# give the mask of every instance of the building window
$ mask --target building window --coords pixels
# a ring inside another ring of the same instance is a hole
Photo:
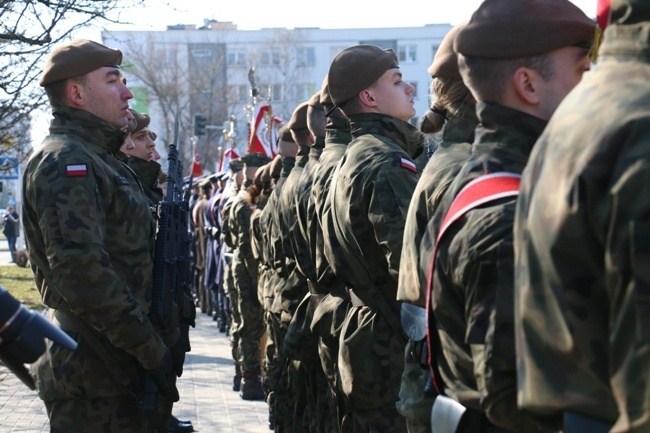
[[[212,54],[211,50],[207,49],[193,49],[192,52],[192,56],[195,57],[210,57],[213,55]]]
[[[320,86],[317,87],[317,85],[313,83],[306,83],[297,85],[297,96],[299,100],[304,101],[308,100],[315,94],[317,90],[320,90]]]
[[[296,57],[296,61],[298,66],[314,66],[316,62],[315,49],[314,47],[301,47],[297,49]]]
[[[398,47],[398,59],[400,63],[413,63],[417,61],[417,45],[405,45]]]
[[[260,64],[266,66],[276,66],[280,65],[280,53],[278,52],[270,52],[266,51],[262,53],[260,60]]]
[[[245,66],[246,64],[246,57],[245,52],[241,51],[228,51],[226,56],[227,60],[227,65],[230,66]]]

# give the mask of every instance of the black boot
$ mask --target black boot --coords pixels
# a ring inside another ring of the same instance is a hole
[[[182,421],[172,415],[169,422],[168,431],[170,433],[181,433],[192,432],[194,431],[192,423],[189,421]]]
[[[243,377],[241,382],[241,386],[240,397],[244,400],[250,400],[261,401],[265,400],[265,396],[260,379],[259,375],[255,372],[249,371],[243,371]]]
[[[241,388],[242,375],[241,370],[238,365],[235,365],[235,370],[236,370],[235,374],[233,378],[233,391],[239,392]]]

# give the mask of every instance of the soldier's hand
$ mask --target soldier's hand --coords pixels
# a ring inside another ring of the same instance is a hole
[[[172,361],[173,368],[176,376],[180,377],[182,375],[187,343],[183,336],[179,336],[177,341],[170,349]]]
[[[149,373],[158,386],[160,394],[163,394],[168,401],[175,402],[179,401],[179,394],[175,384],[175,375],[171,351],[167,348],[165,348],[165,354],[162,361],[160,363],[156,368],[148,370]]]

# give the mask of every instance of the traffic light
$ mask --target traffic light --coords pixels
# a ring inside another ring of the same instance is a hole
[[[202,115],[197,113],[194,117],[194,135],[196,136],[200,136],[205,135],[206,122],[206,118]]]

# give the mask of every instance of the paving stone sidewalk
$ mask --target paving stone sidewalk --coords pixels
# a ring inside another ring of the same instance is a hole
[[[180,401],[174,405],[173,414],[184,420],[191,420],[197,432],[206,433],[227,432],[260,433],[271,432],[268,428],[268,405],[262,401],[251,402],[240,399],[238,393],[232,390],[232,379],[234,370],[228,337],[219,332],[215,322],[207,315],[197,312],[197,328],[191,328],[190,335],[192,350],[187,357],[183,375],[178,382]],[[0,365],[0,433],[49,433],[49,425],[42,401],[4,366]]]

